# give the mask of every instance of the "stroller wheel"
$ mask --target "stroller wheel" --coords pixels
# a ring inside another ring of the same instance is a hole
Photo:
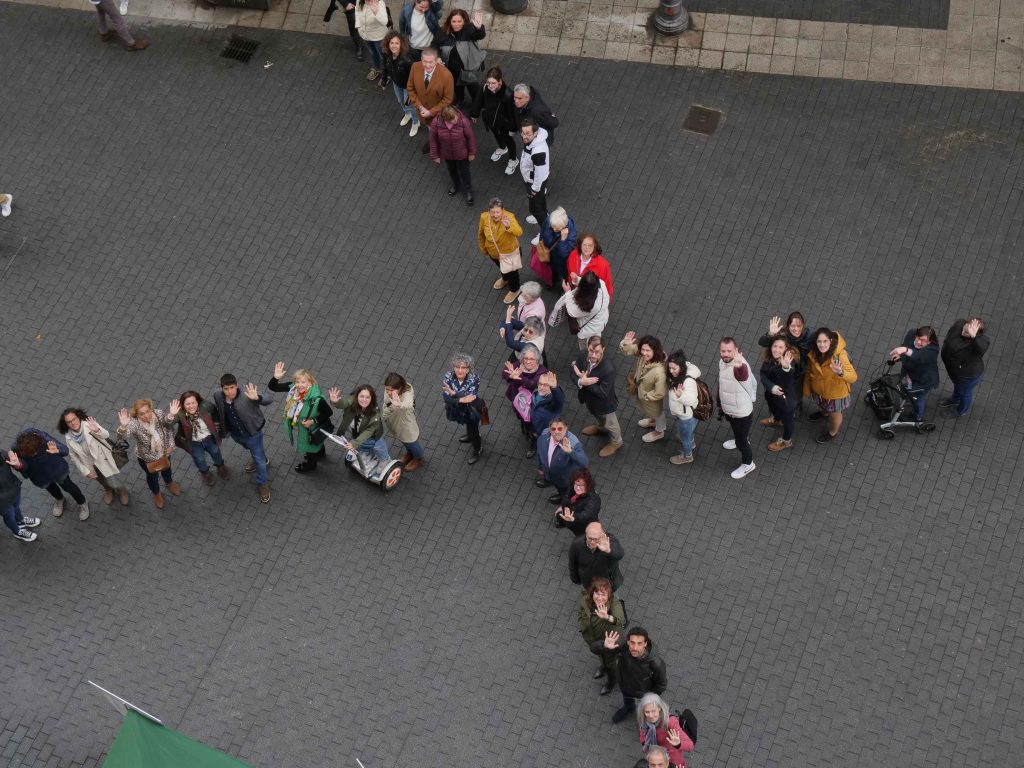
[[[880,429],[880,437],[885,440],[889,440],[895,438],[895,431],[888,429]]]
[[[931,432],[935,430],[936,426],[934,423],[922,422],[916,426],[916,431],[920,434]]]

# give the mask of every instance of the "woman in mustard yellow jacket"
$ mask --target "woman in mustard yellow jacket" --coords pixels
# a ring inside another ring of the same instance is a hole
[[[517,299],[520,289],[520,278],[518,270],[522,268],[522,262],[518,239],[524,231],[512,213],[504,209],[501,199],[491,198],[488,209],[480,215],[478,231],[478,243],[481,252],[490,257],[498,267],[501,274],[492,287],[497,290],[507,287],[508,291],[504,298],[504,304],[510,304]]]
[[[814,396],[821,411],[810,415],[811,420],[827,418],[827,428],[815,441],[820,444],[828,443],[838,435],[843,419],[843,412],[850,406],[852,385],[857,379],[857,374],[847,355],[845,341],[838,332],[823,327],[814,332],[814,345],[808,356],[806,374],[804,380],[804,396]]]

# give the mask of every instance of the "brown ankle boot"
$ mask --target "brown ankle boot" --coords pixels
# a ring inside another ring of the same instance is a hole
[[[164,499],[162,494],[158,493],[153,496],[153,502],[156,508],[162,510],[164,507]]]
[[[176,496],[180,496],[181,492],[180,485],[175,481],[167,483],[167,489],[172,495]]]

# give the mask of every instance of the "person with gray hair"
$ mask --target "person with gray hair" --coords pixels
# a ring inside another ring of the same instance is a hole
[[[669,755],[667,750],[659,746],[654,746],[647,754],[646,759],[641,759],[636,768],[643,766],[650,768],[670,768]]]
[[[533,457],[536,438],[531,427],[531,418],[534,395],[540,379],[547,371],[542,362],[540,349],[532,343],[523,343],[518,360],[506,362],[501,376],[507,385],[505,395],[510,402],[520,422],[521,433],[525,436],[528,447],[527,459]]]
[[[505,323],[499,330],[499,334],[504,340],[506,345],[512,352],[509,357],[509,362],[521,361],[525,348],[531,345],[537,348],[539,353],[543,358],[545,339],[545,325],[542,319],[532,315],[523,320],[515,319],[515,308],[511,306],[506,309]]]
[[[450,359],[450,369],[444,376],[442,387],[442,395],[448,420],[465,425],[466,433],[458,442],[471,443],[472,451],[467,463],[472,465],[477,462],[482,451],[482,441],[479,429],[483,416],[486,412],[486,403],[479,397],[480,385],[480,376],[473,371],[474,361],[470,355],[459,352]]]
[[[664,752],[664,760],[660,765],[673,768],[686,768],[685,753],[693,751],[694,743],[677,717],[671,714],[668,705],[657,693],[648,692],[639,700],[636,712],[641,747],[646,755],[650,766],[651,756],[659,751]]]
[[[521,125],[522,121],[528,118],[534,120],[536,124],[547,132],[549,145],[554,145],[554,131],[559,125],[558,119],[542,99],[538,90],[524,83],[520,83],[514,86],[513,95],[517,124]]]
[[[542,296],[542,287],[537,281],[530,281],[521,285],[521,290],[518,302],[517,319],[524,322],[527,317],[537,317],[544,323],[547,317],[546,308]]]
[[[534,245],[541,241],[549,252],[549,259],[548,264],[551,271],[554,284],[560,286],[569,279],[568,261],[571,254],[577,245],[577,232],[574,220],[567,213],[564,207],[559,206],[553,210],[543,222],[540,233],[534,240]]]

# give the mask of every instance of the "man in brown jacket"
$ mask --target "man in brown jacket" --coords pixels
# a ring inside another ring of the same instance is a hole
[[[449,70],[438,62],[437,51],[431,47],[422,50],[421,60],[412,65],[407,84],[407,90],[411,105],[417,110],[421,122],[429,128],[431,122],[444,108],[452,104],[454,97],[454,80]],[[429,147],[429,140],[421,147],[421,152],[427,154]]]

